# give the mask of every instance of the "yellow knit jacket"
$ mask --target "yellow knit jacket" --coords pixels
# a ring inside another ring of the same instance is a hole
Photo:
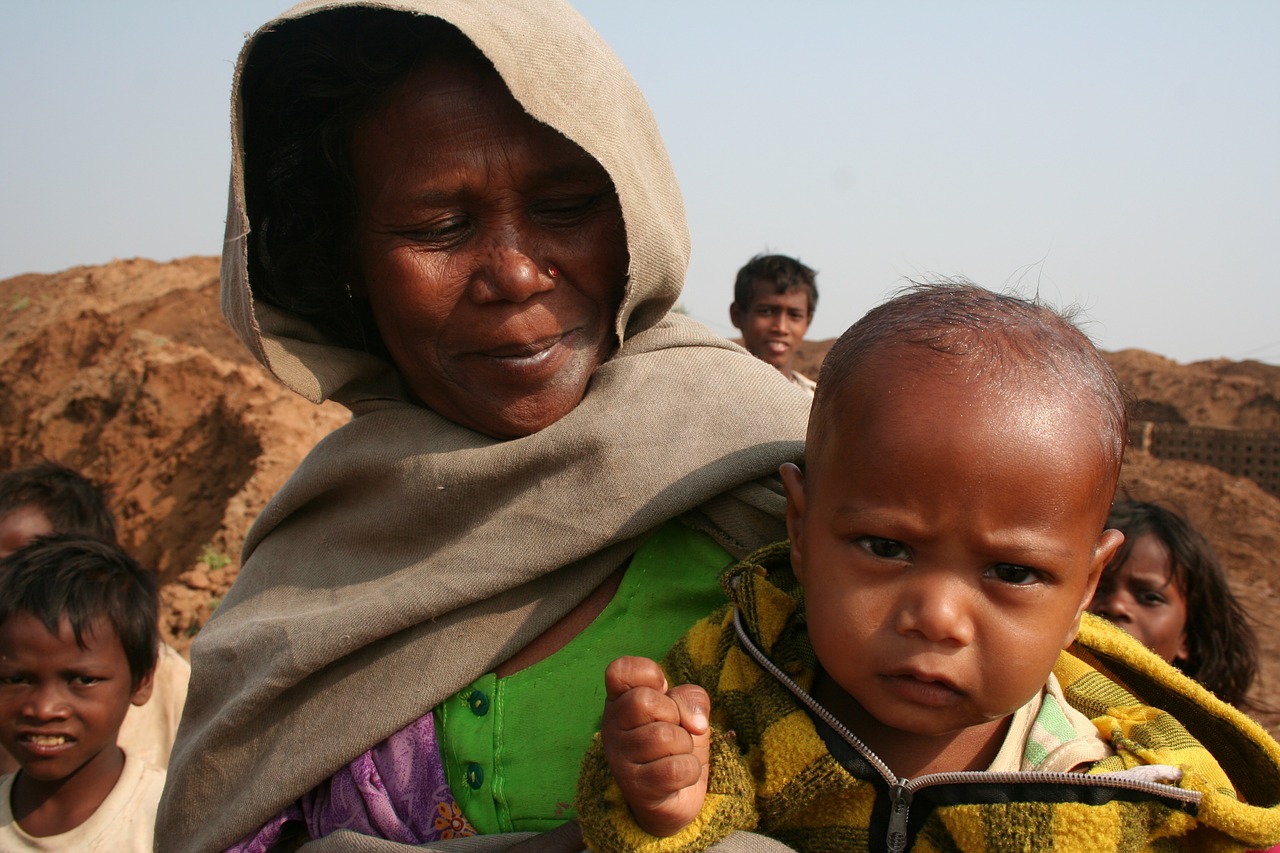
[[[658,838],[638,828],[611,776],[598,737],[584,759],[576,804],[586,844],[598,853],[702,851],[736,830],[756,830],[805,853],[858,850],[967,851],[978,853],[1051,850],[1096,853],[1175,850],[1244,851],[1280,843],[1280,746],[1256,723],[1165,663],[1123,632],[1086,614],[1076,644],[1062,653],[1054,670],[1069,704],[1091,718],[1116,753],[1084,773],[936,774],[911,780],[898,779],[850,733],[844,764],[832,756],[804,703],[818,665],[806,633],[802,592],[790,570],[788,542],[763,548],[726,573],[724,582],[732,603],[694,626],[663,661],[671,684],[696,683],[708,690],[712,705],[712,748],[707,799],[695,821],[673,837]],[[1171,785],[1152,780],[1169,778],[1169,766],[1182,777]],[[764,666],[751,655],[750,645],[763,654]]]

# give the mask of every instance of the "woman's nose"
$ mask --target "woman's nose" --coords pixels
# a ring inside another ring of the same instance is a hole
[[[554,265],[554,260],[539,257],[513,234],[505,234],[493,242],[486,250],[486,255],[475,271],[473,279],[473,297],[479,302],[523,302],[539,293],[551,290],[556,286],[556,279],[562,274]]]

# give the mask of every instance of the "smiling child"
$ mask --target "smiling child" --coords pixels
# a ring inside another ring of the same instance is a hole
[[[166,775],[119,748],[116,736],[128,709],[149,700],[158,644],[156,582],[120,549],[95,541],[56,534],[43,537],[0,560],[0,743],[19,761],[20,771],[0,778],[0,850],[147,851],[152,849],[153,823]]]
[[[784,464],[790,540],[756,553],[725,576],[732,606],[695,626],[666,658],[666,672],[643,658],[621,658],[609,666],[602,736],[585,763],[578,797],[584,837],[593,850],[701,850],[737,829],[757,829],[797,850],[935,850],[1146,849],[1149,838],[1213,839],[1234,850],[1280,832],[1280,815],[1237,803],[1220,765],[1172,717],[1143,705],[1070,650],[1082,631],[1143,657],[1135,642],[1081,616],[1123,535],[1105,525],[1122,461],[1126,424],[1123,394],[1097,350],[1072,323],[1044,305],[959,283],[918,286],[869,313],[837,342],[824,361],[808,430],[805,471]],[[1139,660],[1159,677],[1182,677],[1159,661]],[[1259,729],[1262,747],[1274,769],[1280,751]],[[1254,822],[1261,835],[1251,837],[1232,821]],[[1245,840],[1234,846],[1224,831],[1240,831]],[[1249,797],[1275,804],[1279,791]]]

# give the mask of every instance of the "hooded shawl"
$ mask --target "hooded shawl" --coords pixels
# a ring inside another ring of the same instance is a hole
[[[239,58],[232,98],[232,176],[221,274],[223,314],[247,347],[280,382],[313,401],[333,399],[349,407],[354,420],[318,444],[260,516],[246,538],[238,580],[192,647],[193,678],[157,823],[157,851],[221,851],[351,761],[520,649],[572,609],[665,521],[678,517],[707,532],[737,557],[783,536],[784,498],[772,476],[782,461],[799,461],[809,400],[771,368],[686,318],[669,313],[682,287],[690,243],[678,188],[652,114],[620,61],[578,13],[557,0],[387,0],[365,3],[305,2],[250,36]],[[297,18],[352,4],[435,16],[453,24],[487,56],[525,110],[580,145],[609,172],[621,202],[630,256],[629,278],[615,324],[619,348],[596,372],[580,405],[559,421],[531,436],[501,442],[460,426],[413,402],[392,365],[375,356],[340,346],[304,319],[254,298],[248,278],[251,223],[245,205],[242,84],[248,58],[269,31]],[[332,838],[316,849],[362,849],[374,839]]]

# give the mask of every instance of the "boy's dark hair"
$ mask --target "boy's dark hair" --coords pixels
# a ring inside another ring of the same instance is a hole
[[[114,545],[118,542],[115,520],[108,506],[106,488],[72,469],[53,461],[42,461],[13,468],[0,474],[0,517],[18,508],[33,507],[40,510],[50,522],[54,531],[94,539]]]
[[[1154,503],[1124,500],[1114,503],[1107,524],[1125,534],[1124,542],[1104,570],[1104,576],[1120,569],[1130,557],[1135,541],[1144,534],[1154,535],[1168,549],[1172,564],[1171,581],[1182,591],[1186,605],[1186,620],[1184,631],[1188,657],[1173,663],[1188,676],[1207,687],[1224,700],[1235,705],[1243,704],[1257,673],[1257,640],[1242,605],[1232,592],[1224,571],[1210,543],[1178,512]]]
[[[734,301],[740,311],[748,310],[754,297],[756,282],[772,283],[777,294],[783,294],[794,288],[802,289],[808,294],[809,314],[813,315],[818,299],[815,271],[794,258],[782,255],[770,255],[758,254],[739,270],[736,277]]]
[[[129,664],[132,682],[135,687],[156,665],[159,643],[157,582],[154,574],[144,570],[118,546],[91,539],[63,534],[43,536],[0,560],[0,624],[18,614],[28,614],[39,619],[52,634],[57,634],[65,617],[79,646],[85,648],[84,634],[97,619],[106,619],[119,637]]]
[[[977,357],[980,370],[1000,382],[1003,372],[1033,371],[1058,377],[1064,392],[1096,403],[1102,419],[1102,453],[1114,476],[1118,476],[1127,437],[1127,416],[1124,394],[1114,374],[1088,337],[1074,323],[1070,312],[1062,313],[1043,303],[1011,294],[997,294],[961,278],[911,284],[893,298],[868,312],[836,341],[822,363],[808,428],[807,453],[820,446],[828,423],[849,379],[871,355],[889,348],[920,348],[948,357]]]

